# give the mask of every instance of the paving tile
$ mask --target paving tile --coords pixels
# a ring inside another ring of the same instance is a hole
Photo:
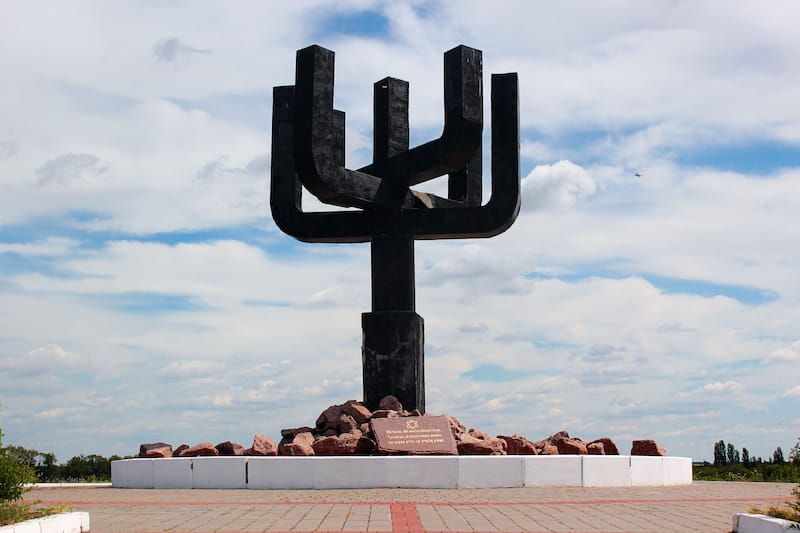
[[[729,531],[733,513],[747,511],[753,503],[763,507],[789,498],[794,484],[700,482],[686,487],[631,487],[609,488],[565,487],[534,487],[510,489],[405,489],[285,490],[119,489],[97,487],[37,488],[25,495],[29,500],[40,499],[44,504],[71,503],[76,510],[90,512],[93,533],[132,533],[162,531],[209,533],[215,531],[252,533],[266,531],[378,531],[410,533],[418,531],[501,531],[505,532],[540,531],[567,532],[622,531],[674,532]]]

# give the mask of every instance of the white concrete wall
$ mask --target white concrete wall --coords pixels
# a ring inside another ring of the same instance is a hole
[[[525,456],[525,469],[524,486],[582,486],[582,465],[581,456],[575,455],[548,455],[544,456]]]
[[[458,488],[518,487],[524,486],[525,478],[525,463],[524,456],[458,456]]]
[[[455,456],[392,456],[385,457],[386,473],[386,487],[403,488],[456,488],[458,483],[458,463]]]
[[[630,456],[631,469],[631,482],[632,486],[665,486],[663,457],[637,456]],[[688,466],[691,470],[691,461]]]
[[[243,489],[247,487],[247,457],[225,457],[205,456],[192,458],[192,488],[201,489]],[[166,486],[157,488],[171,488]]]
[[[135,488],[231,488],[276,489],[378,488],[382,487],[421,488],[560,486],[622,487],[629,486],[657,486],[691,484],[692,478],[691,459],[678,457],[598,456],[557,455],[553,456],[391,456],[249,457],[211,457],[152,459],[131,459],[112,462],[112,483],[114,487]]]
[[[631,466],[631,461],[632,457],[624,456],[617,456],[585,455],[581,456],[582,462],[582,486],[589,487],[628,487],[632,485]]]
[[[153,484],[154,488],[183,488],[193,486],[193,469],[192,458],[172,458],[167,461],[153,461],[154,475],[154,479]]]
[[[248,488],[257,489],[314,489],[314,461],[309,461],[307,457],[249,457],[248,462]]]

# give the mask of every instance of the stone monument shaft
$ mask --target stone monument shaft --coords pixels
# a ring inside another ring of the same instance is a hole
[[[316,45],[297,51],[295,86],[274,87],[273,106],[271,182],[271,210],[277,225],[286,233],[302,241],[340,243],[371,242],[372,311],[362,314],[362,356],[364,403],[374,410],[383,396],[395,395],[407,409],[425,410],[424,365],[424,321],[415,308],[414,239],[487,238],[505,231],[515,220],[520,208],[518,88],[517,74],[493,74],[491,84],[491,198],[482,205],[482,150],[483,116],[482,52],[462,45],[444,53],[444,128],[440,138],[409,149],[409,83],[388,77],[374,83],[374,131],[372,164],[354,171],[344,167],[345,113],[333,109],[334,53]],[[358,210],[307,212],[302,209],[303,187],[325,203]],[[416,185],[447,174],[449,191],[446,198],[412,189]]]

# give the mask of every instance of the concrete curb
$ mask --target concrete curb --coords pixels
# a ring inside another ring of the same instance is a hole
[[[0,526],[0,533],[85,533],[90,531],[90,518],[88,512],[72,512],[58,514],[5,526]]]
[[[113,483],[109,482],[80,483],[72,483],[67,482],[63,483],[39,483],[27,484],[26,487],[35,488],[68,488],[72,487],[79,488],[102,487],[111,487]]]
[[[742,513],[738,513],[733,516],[732,533],[782,533],[800,530],[800,523],[758,514]]]

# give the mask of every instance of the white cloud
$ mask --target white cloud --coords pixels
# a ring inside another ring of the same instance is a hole
[[[725,382],[715,382],[706,384],[692,392],[695,394],[726,394],[737,393],[742,389],[742,385],[735,381],[730,380]]]
[[[59,344],[53,343],[48,344],[29,350],[20,356],[17,355],[0,359],[0,368],[9,373],[18,376],[28,377],[52,372],[78,368],[83,361],[82,357],[76,354],[65,351]],[[8,383],[9,387],[15,383]]]
[[[197,360],[182,360],[180,361],[172,361],[161,369],[161,374],[168,376],[181,377],[204,376],[220,370],[222,365],[218,362]]]
[[[552,165],[537,165],[522,182],[522,203],[523,209],[530,211],[545,209],[557,209],[569,207],[595,193],[597,186],[590,174],[583,168],[569,161],[562,160]]]
[[[62,407],[60,408],[49,409],[35,414],[35,417],[39,419],[54,419],[62,421],[84,413],[86,408],[80,407]]]
[[[230,394],[224,393],[222,394],[218,394],[214,396],[212,400],[212,404],[217,407],[223,407],[232,405],[233,401],[233,396]]]
[[[800,397],[800,385],[798,385],[786,391],[782,396],[785,397]]]
[[[66,186],[82,182],[89,182],[107,173],[108,169],[107,165],[103,163],[94,154],[76,153],[68,153],[47,161],[36,170],[39,185],[47,185],[54,184]]]
[[[425,319],[429,411],[447,411],[479,429],[545,436],[563,428],[580,436],[653,437],[677,454],[709,457],[713,444],[749,409],[775,428],[796,417],[788,401],[776,402],[775,390],[794,398],[797,379],[769,363],[797,361],[794,324],[800,323],[798,169],[739,171],[680,163],[705,150],[774,146],[792,155],[800,140],[800,109],[795,104],[799,76],[791,61],[798,53],[796,2],[777,2],[768,10],[737,1],[727,11],[680,2],[642,8],[625,0],[595,7],[569,2],[553,4],[463,2],[426,5],[346,1],[251,5],[247,11],[200,3],[187,10],[179,4],[48,6],[48,19],[35,4],[15,4],[15,23],[4,28],[0,59],[9,74],[0,88],[0,176],[0,268],[5,273],[0,302],[0,364],[11,382],[3,387],[3,429],[18,442],[58,453],[132,453],[140,442],[159,438],[198,442],[209,438],[249,440],[256,431],[275,435],[281,426],[311,424],[326,405],[360,395],[360,313],[369,310],[369,246],[304,245],[278,233],[268,214],[268,180],[271,89],[293,81],[295,52],[315,39],[336,52],[336,107],[347,113],[347,163],[353,168],[371,157],[372,83],[388,74],[410,81],[412,144],[436,137],[442,126],[442,52],[461,42],[484,49],[485,133],[491,134],[489,72],[520,72],[523,212],[509,232],[488,241],[417,243],[417,310]],[[392,28],[386,38],[319,34],[325,17],[366,7],[384,11]],[[774,293],[757,307],[724,297],[681,294],[647,281],[658,276]],[[470,382],[459,375],[484,363],[521,370],[526,376],[510,383]],[[734,442],[764,456],[786,441],[743,430]]]
[[[186,59],[193,55],[203,55],[212,54],[211,50],[192,47],[183,43],[180,39],[174,37],[161,40],[154,45],[152,50],[154,58],[158,61],[164,63],[174,63],[180,60]]]
[[[800,360],[800,341],[794,341],[791,345],[779,348],[772,351],[764,361],[768,363],[783,361],[796,361]]]
[[[73,239],[54,237],[50,237],[43,240],[29,243],[4,243],[0,242],[0,253],[10,253],[17,254],[21,256],[57,256],[64,255],[78,248],[79,242]]]
[[[11,141],[2,141],[0,144],[0,161],[11,158],[19,152],[19,148],[15,142]]]
[[[57,364],[66,362],[70,362],[75,357],[70,355],[60,346],[52,343],[32,350],[25,354],[25,358],[29,360],[51,364]]]

